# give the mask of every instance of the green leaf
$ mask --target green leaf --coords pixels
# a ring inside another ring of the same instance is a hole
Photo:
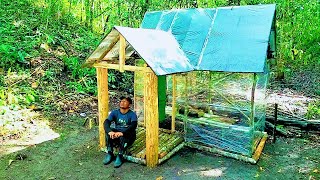
[[[28,94],[26,98],[26,100],[30,103],[35,101],[35,97],[33,95],[29,94]]]
[[[22,51],[19,51],[18,54],[19,58],[18,61],[22,63],[27,63],[25,59],[26,53]]]

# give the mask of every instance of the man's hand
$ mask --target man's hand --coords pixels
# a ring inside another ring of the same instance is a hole
[[[115,134],[115,138],[118,138],[124,135],[123,134],[122,132],[116,132]]]
[[[112,131],[107,134],[109,135],[112,140],[113,138],[114,140],[115,136],[116,133]]]
[[[119,138],[119,137],[123,136],[123,133],[121,132],[109,132],[108,135],[109,135],[111,139]]]

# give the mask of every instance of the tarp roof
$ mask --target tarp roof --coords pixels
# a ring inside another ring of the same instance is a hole
[[[187,58],[184,53],[180,48],[178,43],[174,37],[171,33],[160,30],[156,30],[137,28],[132,28],[115,26],[115,29],[119,31],[136,51],[147,63],[153,70],[157,75],[162,75],[175,73],[182,72],[192,71],[194,69]]]
[[[201,9],[182,9],[148,12],[146,13],[142,23],[141,28],[129,28],[116,26],[106,37],[99,46],[90,56],[85,63],[89,65],[102,59],[109,59],[118,56],[119,42],[119,37],[118,32],[122,34],[130,45],[126,49],[126,55],[132,55],[132,47],[141,56],[157,75],[161,75],[198,70],[220,71],[231,72],[244,72],[257,73],[265,71],[266,58],[270,34],[275,12],[275,4],[268,5],[259,5],[228,7]]]
[[[230,72],[264,72],[269,38],[275,11],[275,3],[268,5],[259,5],[197,9],[181,9],[150,12],[146,13],[140,28],[166,31],[174,36],[184,53],[181,52],[176,44],[168,34],[160,33],[162,31],[152,31],[130,30],[120,31],[127,40],[141,43],[138,51],[133,43],[132,45],[137,51],[147,62],[153,69],[157,75],[168,74],[178,72],[190,71],[189,62],[194,70],[225,71]],[[149,53],[148,57],[154,56],[149,59],[142,56],[146,53]],[[158,64],[156,69],[152,67],[151,63]],[[154,50],[149,52],[144,52],[149,50],[151,45]],[[147,32],[148,36],[141,36],[143,32]],[[160,47],[158,53],[154,53],[158,46]],[[165,66],[173,63],[176,66]],[[160,53],[160,49],[167,50]],[[187,56],[186,60],[183,56]]]

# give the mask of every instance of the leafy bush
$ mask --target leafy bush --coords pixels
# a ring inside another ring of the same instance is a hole
[[[307,118],[310,119],[320,119],[320,101],[315,101],[311,103],[309,103],[307,113]]]

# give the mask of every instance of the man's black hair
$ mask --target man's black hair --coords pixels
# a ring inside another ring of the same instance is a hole
[[[130,103],[128,104],[132,104],[132,99],[129,97],[121,96],[120,99],[121,100],[125,99]]]

